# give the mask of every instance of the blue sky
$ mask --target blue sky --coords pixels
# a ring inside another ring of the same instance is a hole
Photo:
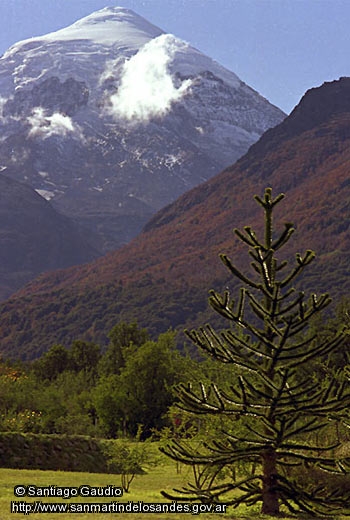
[[[130,8],[162,29],[187,41],[234,72],[245,82],[287,113],[293,109],[307,89],[314,87],[343,76],[350,76],[350,0],[0,0],[0,54],[17,41],[49,32],[65,27],[78,19],[106,6],[117,5]]]

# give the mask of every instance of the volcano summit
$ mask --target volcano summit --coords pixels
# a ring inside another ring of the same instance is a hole
[[[0,59],[0,167],[3,174],[28,184],[48,200],[58,211],[72,219],[89,233],[94,246],[104,253],[129,241],[155,212],[194,186],[208,179],[236,160],[269,128],[274,126],[284,118],[284,114],[244,83],[234,74],[175,36],[167,34],[130,10],[114,6],[100,10],[59,31],[20,42],[11,47]]]

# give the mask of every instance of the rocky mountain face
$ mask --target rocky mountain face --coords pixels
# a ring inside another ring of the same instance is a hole
[[[50,270],[55,270],[97,258],[98,254],[81,235],[70,220],[56,212],[45,199],[40,196],[30,187],[0,174],[0,285],[0,298],[3,300],[42,272]]]
[[[41,276],[0,307],[0,346],[5,355],[31,358],[54,343],[70,345],[73,339],[83,338],[104,343],[108,332],[119,321],[135,320],[155,335],[172,327],[181,329],[212,321],[213,315],[207,308],[207,295],[210,288],[235,291],[237,287],[219,260],[218,253],[225,252],[239,266],[249,269],[249,257],[231,230],[249,225],[263,234],[261,209],[253,199],[254,194],[262,195],[266,186],[271,186],[275,195],[283,191],[287,197],[276,209],[276,228],[282,230],[285,221],[294,222],[296,229],[285,256],[293,265],[295,253],[313,249],[317,255],[316,260],[305,273],[302,282],[302,290],[322,293],[328,291],[336,299],[349,294],[349,254],[350,244],[349,221],[350,183],[350,111],[347,105],[341,111],[339,99],[350,99],[350,80],[346,78],[309,91],[289,117],[277,127],[266,134],[235,164],[205,183],[184,194],[172,204],[159,211],[140,234],[130,244],[89,264]],[[308,115],[306,127],[304,121],[311,105],[319,115],[314,119]]]
[[[101,251],[108,251],[130,241],[153,214],[186,191],[205,181],[240,157],[267,130],[283,120],[284,114],[244,83],[235,75],[184,42],[154,26],[130,10],[116,7],[103,9],[62,30],[15,44],[0,59],[0,167],[7,176],[28,184],[49,201],[55,209],[74,220],[80,228],[87,230],[94,245]]]

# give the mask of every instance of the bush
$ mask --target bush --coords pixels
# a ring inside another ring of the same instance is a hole
[[[120,468],[110,464],[110,456],[106,444],[114,441],[101,441],[97,439],[81,436],[46,435],[42,434],[4,432],[6,433],[0,433],[0,467],[20,469],[30,469],[53,470],[86,472],[103,473],[120,473]]]

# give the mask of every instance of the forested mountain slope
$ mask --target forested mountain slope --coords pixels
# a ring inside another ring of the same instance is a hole
[[[90,264],[41,276],[1,306],[0,323],[1,349],[5,356],[34,357],[58,341],[68,345],[72,340],[80,337],[101,342],[106,341],[106,334],[114,324],[122,320],[136,320],[153,334],[175,327],[193,326],[206,319],[208,289],[232,288],[232,283],[218,257],[219,252],[225,252],[239,265],[247,265],[247,258],[232,233],[232,228],[250,225],[261,232],[262,212],[253,199],[254,194],[262,195],[265,186],[271,186],[274,194],[284,192],[287,196],[276,212],[279,229],[286,220],[295,223],[296,231],[287,251],[292,262],[296,253],[313,248],[318,258],[306,272],[303,281],[303,289],[321,292],[329,291],[336,299],[349,294],[349,264],[350,136],[350,78],[344,78],[309,91],[289,117],[277,127],[269,131],[234,165],[207,182],[185,194],[158,213],[129,245]]]

